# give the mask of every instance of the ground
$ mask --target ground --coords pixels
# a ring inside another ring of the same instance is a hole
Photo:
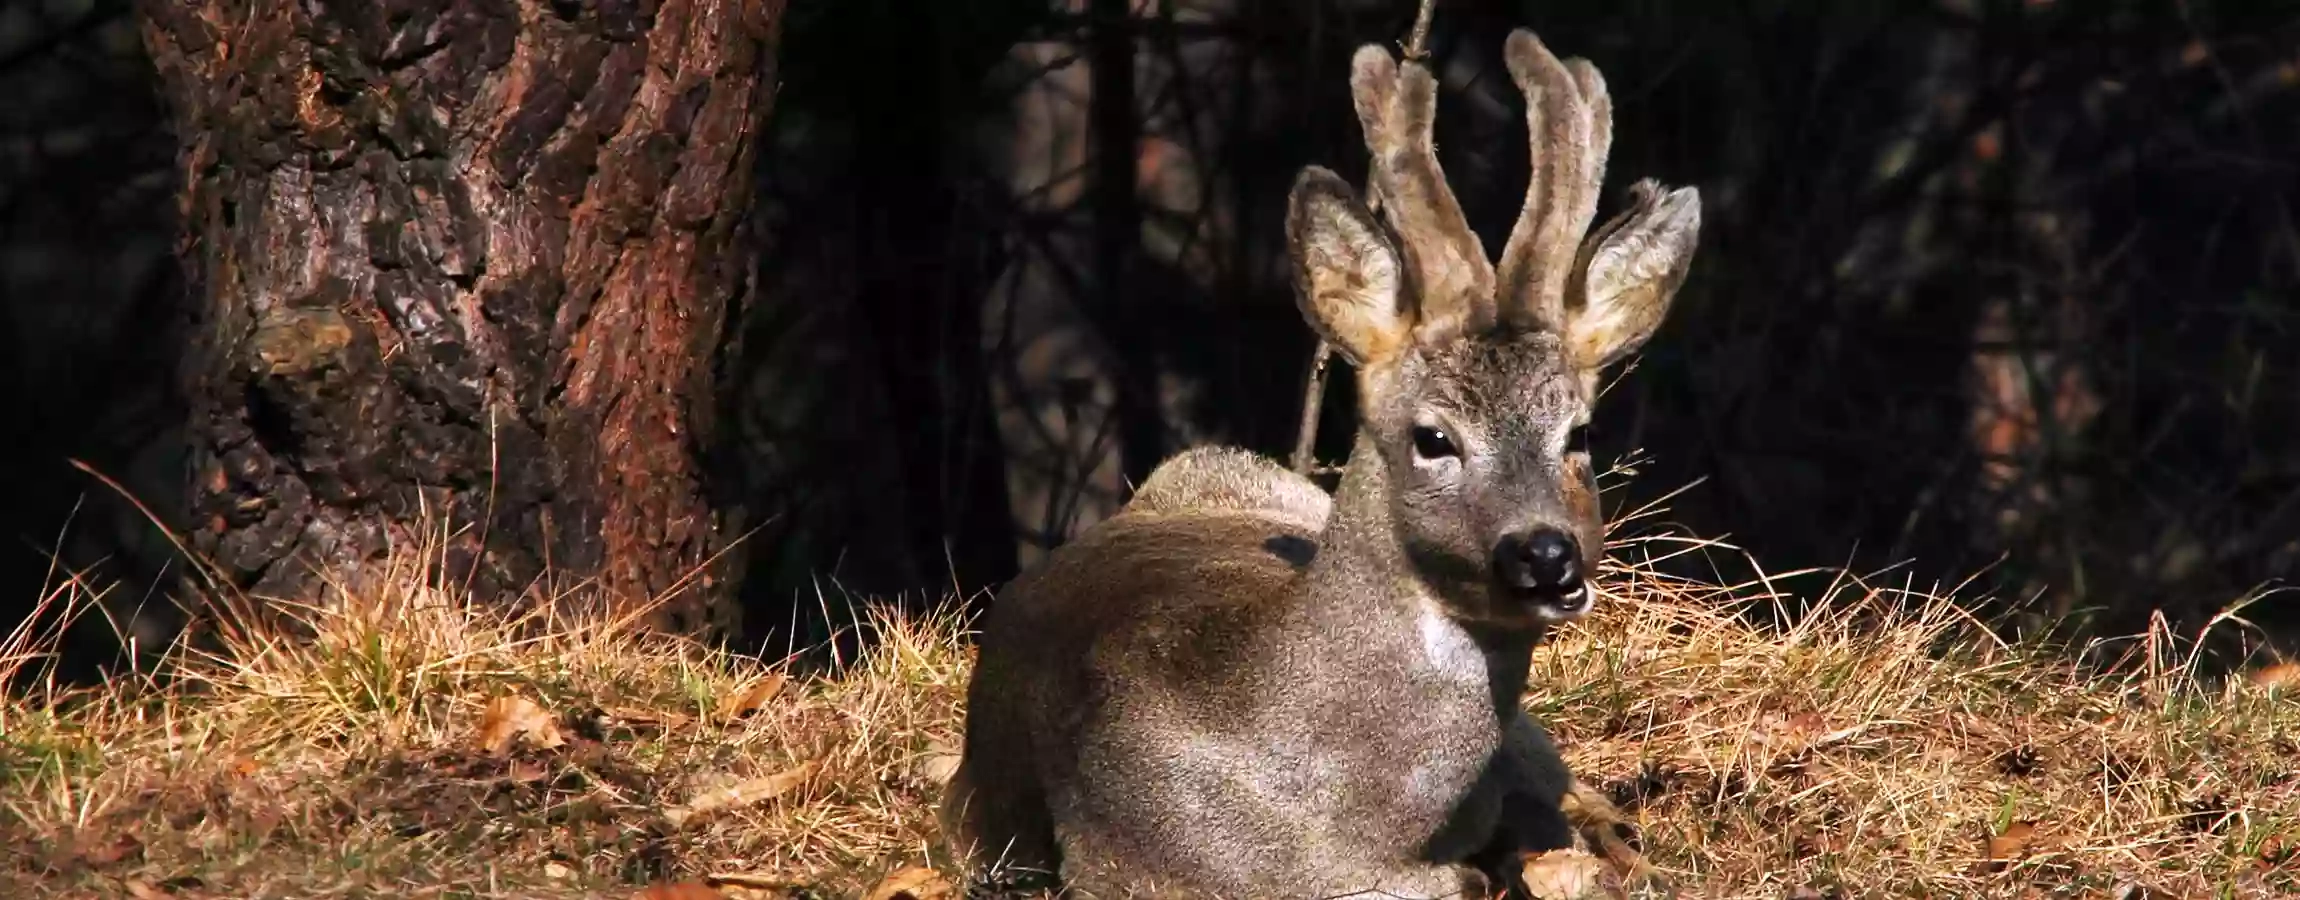
[[[0,846],[0,896],[253,897],[940,897],[932,803],[953,759],[969,662],[964,622],[954,615],[870,618],[875,651],[826,674],[805,674],[648,632],[631,617],[490,614],[465,608],[452,585],[423,584],[411,550],[399,577],[313,599],[285,622],[226,631],[214,647],[176,650],[150,672],[81,691],[45,684],[42,634],[22,632],[0,649],[17,685],[0,706]],[[2065,649],[2002,643],[1944,599],[1847,580],[1805,579],[1815,611],[1790,628],[1750,626],[1742,608],[1776,602],[1786,581],[1722,588],[1622,568],[1608,573],[1597,615],[1538,650],[1528,708],[1552,727],[1574,767],[1640,820],[1639,844],[1692,897],[2274,897],[2300,892],[2300,670],[2273,666],[2222,679],[2197,675],[2192,636],[2158,632],[2133,639],[2120,667],[2086,673]],[[64,583],[52,602],[85,603],[77,586]]]

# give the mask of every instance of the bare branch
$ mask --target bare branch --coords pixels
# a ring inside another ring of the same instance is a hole
[[[1314,350],[1304,393],[1295,447],[1291,460],[1292,469],[1306,476],[1317,474],[1319,468],[1315,456],[1315,445],[1332,351],[1332,345],[1320,336]],[[1421,62],[1428,57],[1427,42],[1437,0],[1421,0],[1404,49],[1404,58],[1410,62]],[[1369,186],[1363,193],[1369,208],[1379,212],[1379,197]]]
[[[1435,6],[1435,0],[1422,0],[1409,36],[1404,55],[1407,60],[1418,62],[1427,58],[1427,41]]]

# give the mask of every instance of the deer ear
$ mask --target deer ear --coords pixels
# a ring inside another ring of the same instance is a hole
[[[1325,167],[1308,166],[1299,175],[1290,194],[1286,228],[1299,305],[1311,326],[1357,366],[1379,365],[1394,358],[1409,345],[1415,317],[1403,301],[1401,260],[1389,237],[1347,182]]]
[[[1632,186],[1632,206],[1589,237],[1581,252],[1582,285],[1567,302],[1567,341],[1573,364],[1591,374],[1637,350],[1658,328],[1687,273],[1696,249],[1700,220],[1699,193],[1692,186],[1664,192],[1658,183],[1649,179]]]

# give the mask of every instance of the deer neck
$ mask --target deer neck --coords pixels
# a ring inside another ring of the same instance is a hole
[[[1513,714],[1527,684],[1531,650],[1543,635],[1537,630],[1494,627],[1455,618],[1438,590],[1415,571],[1399,539],[1393,516],[1392,491],[1380,453],[1371,436],[1361,429],[1353,445],[1318,552],[1302,583],[1307,599],[1320,617],[1382,623],[1384,627],[1409,627],[1432,673],[1455,678],[1485,680],[1498,716]]]

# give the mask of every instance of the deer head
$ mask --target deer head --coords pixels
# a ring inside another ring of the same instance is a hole
[[[1591,605],[1586,579],[1596,568],[1604,534],[1585,432],[1602,370],[1640,347],[1661,322],[1694,254],[1699,224],[1699,195],[1690,187],[1666,191],[1649,179],[1631,187],[1629,208],[1591,233],[1611,137],[1611,103],[1599,72],[1584,59],[1560,61],[1527,30],[1511,33],[1505,49],[1508,68],[1526,99],[1534,166],[1524,205],[1496,270],[1469,226],[1438,165],[1432,139],[1437,84],[1416,59],[1400,64],[1378,44],[1362,47],[1352,59],[1352,94],[1371,159],[1370,190],[1385,223],[1332,171],[1312,165],[1299,175],[1290,197],[1286,228],[1304,317],[1356,367],[1361,437],[1349,467],[1366,467],[1368,517],[1383,519],[1408,565],[1458,619],[1507,627],[1535,627],[1579,618]]]

